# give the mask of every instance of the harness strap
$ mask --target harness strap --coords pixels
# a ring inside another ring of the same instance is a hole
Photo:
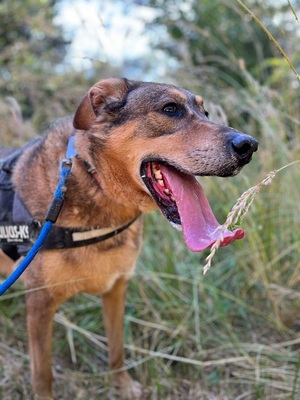
[[[26,145],[25,148],[19,149],[15,151],[5,159],[1,160],[0,159],[2,170],[8,173],[9,179],[2,183],[0,182],[1,190],[9,190],[13,197],[11,204],[12,209],[10,218],[0,218],[0,248],[13,259],[18,259],[21,255],[25,255],[33,245],[37,239],[42,229],[42,222],[33,219],[16,192],[12,191],[11,175],[13,167],[21,154],[30,145]],[[91,229],[86,229],[78,227],[72,228],[53,226],[41,248],[43,250],[74,248],[85,246],[101,242],[113,237],[119,234],[132,225],[140,215],[139,215],[120,227],[114,228],[110,227],[106,228],[95,227]],[[55,223],[63,200],[54,196],[46,218]],[[70,137],[66,153],[66,157],[62,162],[62,166],[67,167],[66,170],[71,169],[70,160],[78,156],[74,148],[74,137]],[[90,165],[87,161],[83,160],[85,166],[94,183],[101,189],[100,181],[96,169]],[[31,144],[41,140],[41,137],[32,141]],[[59,190],[65,191],[64,182]]]
[[[131,220],[126,224],[116,229],[112,230],[108,228],[97,228],[90,230],[83,230],[79,228],[68,228],[53,226],[52,231],[51,231],[41,249],[44,250],[74,248],[85,246],[101,242],[113,237],[119,234],[125,230],[130,226],[137,220],[140,215]]]
[[[85,230],[81,228],[69,228],[53,226],[44,243],[40,250],[64,249],[69,248],[75,248],[89,245],[101,242],[113,237],[119,234],[128,228],[137,220],[140,215],[139,215],[124,225],[115,229],[111,230],[111,228],[96,228],[89,230]],[[17,257],[12,257],[15,259],[19,258],[20,254],[26,253],[28,248],[30,248],[36,240],[42,228],[40,223],[34,220],[30,223],[19,223],[9,224],[0,222],[0,246],[5,250],[6,247],[18,246],[19,250]]]

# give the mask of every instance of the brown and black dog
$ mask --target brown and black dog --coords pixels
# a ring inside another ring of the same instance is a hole
[[[253,153],[257,148],[257,141],[251,137],[235,130],[209,121],[201,97],[172,85],[132,81],[125,79],[108,79],[96,83],[83,98],[73,119],[69,118],[56,123],[49,130],[42,140],[27,148],[16,164],[13,175],[13,183],[16,191],[33,218],[42,222],[56,187],[59,177],[59,162],[64,158],[70,136],[75,135],[75,147],[78,153],[73,162],[73,171],[68,181],[65,201],[56,225],[67,228],[79,227],[83,229],[116,229],[134,221],[129,227],[114,237],[100,243],[74,248],[41,251],[22,277],[26,291],[26,302],[33,391],[41,398],[52,398],[51,345],[53,317],[60,304],[79,292],[96,293],[102,295],[104,318],[109,346],[110,367],[116,371],[124,366],[123,337],[123,321],[125,294],[128,282],[133,273],[142,240],[142,214],[159,208],[164,216],[176,227],[182,229],[187,246],[194,251],[200,251],[210,246],[216,239],[214,231],[218,225],[200,185],[194,176],[219,176],[226,177],[236,175],[251,159]],[[127,371],[115,372],[114,378],[123,398],[140,398],[142,391],[140,384],[132,380]],[[241,229],[224,234],[223,246],[244,235]],[[0,269],[7,273],[7,268],[3,258]]]

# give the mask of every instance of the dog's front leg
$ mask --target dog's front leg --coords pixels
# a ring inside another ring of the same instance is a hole
[[[104,319],[109,348],[109,355],[110,367],[114,370],[123,369],[124,367],[123,327],[124,317],[125,299],[126,291],[128,283],[126,279],[120,278],[114,285],[110,291],[102,296]],[[139,382],[133,380],[125,369],[124,371],[114,372],[114,380],[117,388],[118,388],[120,396],[124,399],[139,399],[142,394],[142,388]]]
[[[51,348],[53,325],[53,318],[56,309],[50,296],[46,289],[42,289],[34,292],[29,292],[26,297],[27,319],[27,324],[29,343],[31,370],[32,387],[34,392],[39,400],[52,399],[52,381],[51,358]]]

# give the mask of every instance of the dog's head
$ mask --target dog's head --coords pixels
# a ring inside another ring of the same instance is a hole
[[[103,188],[107,193],[123,203],[133,204],[145,213],[158,207],[166,218],[177,228],[182,228],[187,246],[194,251],[200,251],[210,246],[216,240],[214,231],[219,226],[200,185],[195,176],[217,176],[226,177],[236,175],[244,165],[250,162],[253,153],[257,150],[258,144],[255,139],[232,128],[209,121],[201,96],[196,96],[186,90],[172,85],[132,81],[124,79],[108,79],[95,84],[83,98],[75,114],[74,127],[82,132],[78,136],[89,138],[89,157],[98,174],[103,177]],[[243,236],[243,231],[239,229],[224,236],[223,246]]]

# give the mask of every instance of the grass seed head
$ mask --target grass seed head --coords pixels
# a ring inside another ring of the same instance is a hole
[[[250,188],[243,193],[238,199],[227,216],[225,223],[216,229],[220,233],[219,237],[210,249],[210,253],[206,259],[206,263],[203,269],[204,276],[211,267],[212,260],[216,252],[219,248],[222,242],[224,234],[227,229],[232,230],[237,229],[235,228],[240,227],[254,200],[257,195],[260,191],[262,187],[270,184],[278,173],[284,169],[296,163],[300,162],[300,160],[297,160],[289,164],[288,164],[281,168],[276,170],[270,171],[265,178],[256,185]]]

